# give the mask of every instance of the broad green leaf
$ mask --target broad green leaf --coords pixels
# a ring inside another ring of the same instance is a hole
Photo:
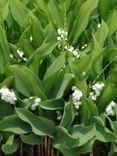
[[[56,126],[56,130],[54,144],[53,143],[54,147],[58,149],[62,144],[66,146],[71,147],[78,145],[79,141],[79,138],[78,137],[74,137],[68,133],[68,131],[63,127],[58,126],[57,128]]]
[[[93,118],[96,129],[96,139],[103,142],[107,142],[116,140],[117,138],[114,134],[115,133],[112,133],[109,129],[105,127],[103,120],[99,117],[95,117]]]
[[[90,111],[89,106],[87,100],[83,98],[80,112],[81,120],[82,124],[87,125],[89,121],[90,117],[91,113],[90,115]]]
[[[95,137],[95,127],[93,126],[86,126],[78,125],[74,125],[72,129],[72,135],[75,137],[79,137],[79,146],[81,146],[85,144],[92,139],[96,138]]]
[[[38,47],[39,46],[41,45],[44,40],[44,34],[43,29],[41,25],[41,23],[37,17],[31,13],[30,14],[30,15],[32,23],[32,28],[31,26],[32,30],[33,44],[33,45]]]
[[[20,118],[27,123],[30,124],[31,127],[34,134],[41,136],[47,135],[51,137],[53,137],[55,132],[55,127],[54,123],[50,120],[40,116],[38,116],[25,109],[21,108],[17,108],[16,111],[19,117]]]
[[[0,120],[4,119],[3,118],[13,114],[13,108],[11,104],[10,106],[10,104],[3,101],[0,101]]]
[[[41,99],[45,99],[46,97],[45,92],[44,94],[44,89],[41,81],[30,69],[24,66],[20,66],[14,65],[13,68],[15,78],[16,86],[19,92],[20,92],[24,95],[28,97],[32,96],[33,95],[39,96]]]
[[[108,28],[107,24],[103,21],[102,20],[101,26],[97,31],[95,35],[96,40],[97,40],[101,47],[103,48],[106,37],[107,39],[108,31],[109,31]]]
[[[10,10],[12,15],[14,19],[19,25],[19,26],[23,27],[24,18],[25,18],[28,13],[28,9],[26,7],[21,1],[17,0],[10,0]]]
[[[63,80],[58,91],[57,90],[56,98],[61,98],[64,94],[64,93],[68,86],[71,81],[73,80],[74,76],[73,74],[67,73],[69,74],[65,74],[65,77],[64,75]]]
[[[52,52],[56,47],[59,43],[57,42],[49,42],[47,43],[43,43],[39,48],[38,47],[34,53],[34,55],[37,54],[41,57],[39,58],[42,58],[46,56],[47,56],[52,53]]]
[[[0,24],[0,65],[4,66],[9,63],[9,52],[7,40],[4,30]]]
[[[81,75],[84,71],[87,75],[87,73],[90,69],[92,64],[92,54],[88,54],[88,55],[81,56],[83,57],[80,59],[75,63],[74,64],[74,68],[76,68],[76,71]],[[87,66],[86,67],[86,65],[87,65]]]
[[[74,156],[88,153],[92,152],[93,144],[94,143],[92,140],[88,142],[84,145],[80,147],[71,148],[62,144],[62,146],[61,144],[59,148],[58,148],[64,156]]]
[[[67,102],[69,103],[66,103],[64,107],[64,111],[61,123],[60,122],[60,126],[65,127],[63,128],[69,129],[72,124],[74,120],[76,115],[76,111],[73,104],[71,102]]]
[[[107,15],[112,6],[112,2],[114,1],[110,0],[107,0],[106,3],[102,0],[99,0],[99,8],[101,16],[102,19],[106,19],[107,17]]]
[[[48,13],[47,5],[44,0],[34,0],[34,3],[42,10],[46,13]]]
[[[64,18],[63,14],[58,6],[57,1],[53,0],[49,0],[48,4],[48,8],[50,15],[52,21],[54,25],[56,25],[58,28],[63,27],[63,21],[64,23],[63,19],[64,20],[63,16]]]
[[[13,85],[14,81],[14,77],[12,76],[7,77],[5,80],[4,78],[4,82],[3,80],[1,84],[0,82],[0,87],[1,87],[5,86],[9,88],[10,87]]]
[[[5,131],[12,132],[18,134],[25,134],[31,132],[31,129],[29,125],[24,122],[20,119],[17,117],[19,116],[13,115],[9,116],[8,116],[4,118],[4,119],[0,121],[0,131]]]
[[[11,154],[17,151],[19,146],[19,140],[14,138],[16,137],[14,135],[10,135],[8,139],[5,144],[2,145],[2,151],[6,154]]]
[[[44,79],[47,79],[52,76],[56,73],[64,66],[65,62],[65,55],[60,55],[60,56],[56,58],[54,62],[51,64],[47,70],[47,71],[45,75]]]
[[[99,115],[97,106],[92,100],[88,99],[86,99],[89,107],[90,115],[91,116],[98,116]]]
[[[1,9],[0,7],[0,11],[1,17],[0,18],[4,21],[8,15],[9,11],[9,1],[7,2],[6,0],[6,4],[5,2],[4,7],[3,5]]]
[[[110,15],[110,16],[107,21],[108,26],[109,30],[109,36],[111,36],[117,29],[117,25],[116,21],[117,17],[117,10],[113,10],[111,14]]]
[[[63,99],[49,99],[45,101],[43,101],[40,103],[40,107],[46,110],[55,110],[62,109],[64,107],[64,103]]]
[[[22,141],[23,142],[30,145],[38,145],[43,143],[41,138],[38,136],[34,134],[30,134],[28,135],[20,135],[20,137]]]
[[[49,42],[56,41],[57,37],[57,32],[55,28],[54,27],[51,22],[45,27],[44,32],[46,39],[45,38],[46,42]]]
[[[89,17],[92,11],[96,8],[98,4],[98,0],[86,0],[88,1],[84,2],[80,9],[78,14],[73,25],[73,28],[70,34],[69,39],[73,45],[74,44],[75,44],[83,31],[84,31],[88,23]]]

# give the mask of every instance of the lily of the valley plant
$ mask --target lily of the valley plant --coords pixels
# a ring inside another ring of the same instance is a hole
[[[18,151],[21,144],[25,146],[24,151],[27,147],[43,144],[44,138],[48,136],[52,143],[52,147],[57,151],[58,155],[71,156],[79,156],[86,153],[92,154],[113,156],[117,154],[117,63],[117,0],[0,0],[0,149],[1,153],[10,154]]]

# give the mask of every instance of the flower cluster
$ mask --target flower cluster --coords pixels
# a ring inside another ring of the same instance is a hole
[[[57,120],[61,120],[62,119],[62,115],[60,111],[56,111],[57,116]]]
[[[76,58],[80,58],[80,56],[78,52],[78,49],[74,49],[74,47],[72,46],[67,45],[63,48],[66,50],[72,53]]]
[[[17,99],[15,94],[13,90],[10,90],[6,87],[4,87],[0,89],[1,99],[4,100],[4,101],[14,105],[16,103]]]
[[[81,98],[83,95],[83,93],[75,86],[73,86],[72,89],[74,92],[72,94],[72,100],[74,105],[77,110],[78,110],[81,104],[82,104],[81,99]]]
[[[93,91],[89,93],[89,98],[94,101],[95,101],[100,94],[104,86],[105,86],[103,82],[99,82],[95,83],[92,87],[92,89]]]
[[[57,31],[58,34],[57,39],[59,41],[65,41],[65,43],[62,45],[61,42],[58,46],[60,49],[63,45],[64,50],[68,50],[67,51],[72,53],[76,58],[79,58],[80,56],[78,52],[78,49],[76,49],[72,46],[67,43],[66,42],[68,39],[68,32],[63,29],[64,28],[59,28]]]
[[[18,52],[19,57],[25,61],[27,61],[27,59],[24,55],[24,51],[23,53],[22,49],[18,48],[20,49],[17,49],[17,54]]]
[[[113,109],[116,105],[117,104],[113,101],[112,100],[106,108],[106,114],[109,116],[114,116],[115,114],[114,110]]]
[[[42,100],[38,97],[35,97],[35,98],[33,105],[32,103],[31,110],[36,110],[36,109],[39,105],[41,101]],[[29,98],[32,99],[34,97]]]
[[[59,41],[67,41],[68,40],[67,35],[68,37],[68,32],[63,29],[64,28],[59,28],[57,31],[58,34],[57,39]]]

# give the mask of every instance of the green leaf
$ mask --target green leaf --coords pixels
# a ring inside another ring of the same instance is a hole
[[[112,6],[112,2],[114,1],[110,0],[107,0],[106,3],[104,1],[100,0],[99,1],[99,8],[101,16],[103,19],[106,19],[108,13]]]
[[[17,151],[19,146],[19,140],[14,138],[16,137],[14,135],[10,135],[5,144],[2,145],[2,150],[5,154],[9,154],[13,153]]]
[[[58,149],[62,144],[66,146],[71,147],[78,145],[79,141],[79,138],[78,137],[76,138],[69,134],[67,130],[63,127],[57,126],[59,127],[56,127],[55,139],[54,142],[53,146]]]
[[[14,0],[10,0],[10,10],[12,15],[14,19],[19,25],[19,26],[23,27],[24,18],[25,18],[28,13],[28,9],[26,7],[21,1],[17,0],[18,1]]]
[[[30,12],[30,16],[32,21],[32,33],[33,41],[33,45],[38,47],[39,46],[41,45],[44,40],[44,36],[43,27],[42,29],[41,23],[37,17],[31,13]]]
[[[24,95],[28,97],[32,96],[33,95],[39,96],[42,99],[46,99],[46,94],[45,96],[43,85],[41,81],[30,69],[25,66],[22,66],[14,65],[13,68],[15,78],[16,86],[19,92],[20,92]]]
[[[20,135],[20,137],[22,141],[23,142],[30,145],[38,145],[43,143],[41,138],[38,136],[34,134],[30,134],[28,135]]]
[[[73,74],[67,73],[69,74],[65,74],[65,76],[64,76],[60,86],[59,90],[57,91],[56,98],[60,98],[64,95],[65,91],[67,88],[70,82],[73,80],[74,76]]]
[[[52,41],[54,42],[43,43],[39,48],[38,47],[34,53],[34,55],[37,54],[41,57],[40,58],[46,57],[47,56],[52,53],[52,52],[56,47],[59,43],[60,42],[56,42]]]
[[[69,102],[67,103],[66,103],[64,107],[64,111],[62,119],[60,125],[61,126],[67,129],[69,129],[72,124],[74,120],[76,115],[76,111],[74,107],[73,103]]]
[[[99,115],[97,106],[96,105],[92,100],[88,99],[86,99],[89,107],[90,115],[91,116],[98,116]]]
[[[10,1],[6,2],[2,8],[1,10],[0,8],[0,12],[1,16],[0,18],[4,21],[8,15],[9,11],[9,2]]]
[[[96,138],[95,137],[95,127],[93,126],[88,126],[78,125],[74,125],[72,129],[72,135],[75,137],[79,137],[79,146],[81,146],[85,144],[92,139]]]
[[[99,117],[95,117],[93,118],[96,129],[96,139],[103,142],[107,142],[116,140],[117,138],[114,134],[115,133],[112,133],[109,129],[105,127],[103,120]]]
[[[44,11],[46,13],[48,13],[47,5],[44,0],[34,0],[34,4],[35,2],[36,4],[39,8],[40,9]]]
[[[101,47],[102,49],[104,44],[106,37],[107,39],[108,31],[109,31],[108,28],[107,24],[103,21],[102,20],[101,26],[97,31],[95,35],[96,40],[97,40]]]
[[[48,8],[50,15],[52,21],[54,25],[55,25],[59,28],[64,26],[63,25],[64,21],[63,22],[64,18],[63,14],[58,6],[57,1],[53,0],[49,0],[48,4]]]
[[[52,76],[56,73],[64,66],[65,62],[65,55],[62,55],[58,56],[55,60],[49,67],[47,70],[46,75],[45,73],[44,79],[47,79]]]
[[[40,107],[46,110],[55,110],[62,109],[64,107],[64,103],[63,99],[48,99],[48,100],[40,102]]]
[[[42,136],[47,135],[51,137],[53,137],[55,132],[55,127],[54,123],[50,120],[40,116],[37,116],[29,111],[25,109],[21,108],[17,108],[16,111],[19,117],[24,121],[29,124],[30,124],[31,127],[33,132],[37,135]]]
[[[9,63],[10,59],[9,61],[9,52],[7,40],[5,33],[1,25],[0,26],[0,65],[4,66]]]
[[[1,84],[0,82],[0,87],[4,87],[5,86],[9,88],[9,87],[13,85],[14,81],[14,77],[12,76],[7,77],[5,80],[4,78],[4,82],[3,80]]]
[[[13,115],[6,117],[2,120],[0,122],[0,131],[5,131],[12,132],[16,134],[25,134],[31,132],[31,129],[29,125],[24,122],[20,119],[19,119],[17,115]]]
[[[73,45],[74,44],[75,44],[83,31],[84,31],[88,23],[89,17],[92,11],[97,7],[98,3],[99,0],[94,0],[96,1],[92,0],[86,0],[88,1],[84,2],[80,9],[78,14],[73,25],[73,28],[70,34],[69,39]]]
[[[109,36],[111,36],[117,29],[117,25],[116,21],[117,17],[117,10],[114,9],[110,15],[110,16],[107,21],[108,26],[109,30]]]
[[[5,117],[13,114],[13,108],[11,104],[10,106],[10,104],[3,101],[0,101],[0,120],[1,120]]]

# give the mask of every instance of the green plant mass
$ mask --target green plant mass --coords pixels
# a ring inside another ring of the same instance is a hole
[[[23,156],[86,156],[117,156],[117,63],[117,0],[0,0],[0,156],[12,154]]]

